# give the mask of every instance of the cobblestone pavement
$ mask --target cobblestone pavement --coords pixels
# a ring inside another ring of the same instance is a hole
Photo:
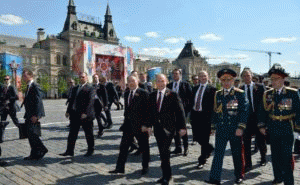
[[[144,176],[140,175],[141,165],[141,156],[129,155],[125,170],[125,175],[111,175],[107,172],[115,168],[122,132],[118,130],[123,120],[123,111],[116,111],[114,106],[112,114],[114,125],[112,129],[106,130],[103,136],[99,139],[95,139],[95,152],[93,156],[89,157],[83,157],[86,151],[87,146],[83,131],[80,131],[75,150],[75,156],[72,158],[67,158],[57,155],[65,151],[67,143],[68,130],[66,126],[68,122],[64,115],[66,109],[65,100],[45,100],[44,102],[46,113],[46,117],[41,120],[42,126],[42,139],[49,151],[43,159],[39,161],[24,161],[23,158],[29,155],[30,151],[28,140],[18,140],[18,129],[11,122],[7,127],[4,141],[1,145],[2,149],[2,158],[9,162],[8,167],[0,167],[0,184],[8,185],[9,184],[59,184],[63,185],[68,184],[76,185],[81,184],[98,184],[102,185],[107,184],[155,184],[155,182],[161,175],[159,155],[154,136],[150,137],[151,156],[150,169],[148,174]],[[196,169],[197,161],[200,151],[199,144],[190,145],[190,154],[186,157],[181,155],[177,156],[172,156],[171,162],[174,180],[174,184],[207,184],[203,181],[208,178],[212,161],[212,157],[209,158],[208,163],[203,170]],[[272,167],[270,162],[265,167],[259,167],[260,158],[258,153],[252,156],[253,160],[254,169],[250,172],[246,174],[244,184],[253,184],[257,185],[270,184],[273,179]],[[234,184],[233,165],[230,149],[228,146],[224,161],[222,177],[222,183],[226,185]],[[295,184],[300,184],[300,169],[299,156],[296,156],[295,177]],[[188,124],[189,139],[191,140],[191,128]],[[23,117],[24,110],[17,114],[19,118]],[[268,145],[268,152],[267,159],[270,160],[270,149]],[[96,135],[97,131],[96,121],[95,124],[94,134]],[[214,143],[214,137],[211,137],[211,143]],[[173,143],[172,149],[175,147]]]

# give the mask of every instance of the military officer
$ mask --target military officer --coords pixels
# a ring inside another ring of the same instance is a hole
[[[213,123],[216,129],[215,146],[215,152],[210,174],[210,179],[205,182],[212,184],[220,184],[223,161],[224,156],[226,147],[228,141],[230,141],[230,144],[233,157],[234,167],[234,173],[236,178],[235,183],[239,184],[242,183],[244,177],[243,170],[243,165],[242,140],[243,130],[245,129],[248,116],[248,101],[243,90],[234,87],[234,81],[236,76],[237,76],[236,72],[230,69],[223,69],[216,73],[221,82],[223,89],[216,92],[214,100],[214,104]]]
[[[293,167],[293,162],[292,151],[294,139],[293,133],[294,129],[299,132],[300,130],[300,104],[299,95],[296,89],[291,88],[284,86],[285,79],[288,75],[282,67],[278,64],[274,64],[272,68],[269,70],[268,74],[270,77],[273,88],[265,92],[263,98],[264,108],[267,114],[267,123],[259,123],[260,131],[264,134],[266,134],[266,129],[267,127],[270,137],[271,149],[273,172],[275,178],[272,183],[277,184],[284,182],[284,184],[292,185],[294,184]]]

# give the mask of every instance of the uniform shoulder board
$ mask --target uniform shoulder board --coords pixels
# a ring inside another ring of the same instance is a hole
[[[222,91],[222,89],[221,89],[217,91],[216,90],[216,94],[220,94]]]
[[[286,89],[287,90],[297,92],[298,90],[294,88],[289,87],[285,87]]]
[[[268,93],[273,91],[275,89],[271,88],[270,89],[265,91],[265,93]]]
[[[237,92],[243,93],[244,91],[244,90],[234,87],[234,90]]]

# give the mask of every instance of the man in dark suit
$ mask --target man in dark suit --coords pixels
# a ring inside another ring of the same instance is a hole
[[[108,82],[107,81],[106,77],[102,77],[101,80],[101,82],[106,88],[108,96],[108,107],[105,111],[107,122],[108,125],[107,128],[111,128],[113,125],[111,115],[111,107],[113,103],[115,100],[116,98],[119,102],[118,97],[118,95],[116,90],[113,84],[114,83]]]
[[[171,181],[172,177],[170,162],[170,148],[171,142],[174,136],[176,131],[179,136],[186,135],[186,129],[185,116],[184,109],[178,94],[172,91],[166,87],[168,82],[167,78],[164,74],[159,74],[156,78],[156,84],[158,90],[151,93],[149,102],[150,102],[149,110],[151,111],[150,116],[150,124],[153,124],[154,128],[154,134],[156,138],[160,156],[162,172],[162,177],[156,182],[166,185]]]
[[[139,75],[139,82],[140,80],[139,85],[139,87],[149,92],[150,94],[153,90],[153,89],[151,85],[149,85],[151,84],[147,82],[147,73],[145,72],[141,73]]]
[[[143,156],[142,167],[143,165],[142,175],[147,174],[148,170],[150,154],[149,147],[149,136],[147,131],[150,127],[148,117],[149,119],[148,111],[149,107],[148,106],[149,96],[148,92],[138,87],[139,80],[134,76],[129,76],[128,81],[130,91],[126,91],[124,95],[125,104],[124,121],[121,129],[123,132],[123,134],[120,146],[120,151],[117,163],[116,169],[109,173],[124,173],[125,164],[127,159],[128,154],[128,150],[133,141],[134,137],[136,137],[138,141],[140,147],[139,149]]]
[[[70,100],[72,95],[72,91],[75,86],[75,82],[71,77],[68,81],[68,84],[69,88],[67,92],[67,99],[66,104],[67,106]],[[66,126],[69,127],[71,126],[70,123]]]
[[[3,167],[7,165],[8,163],[5,161],[1,159],[0,160],[0,167]],[[0,147],[0,157],[1,155],[1,145]]]
[[[241,74],[241,76],[245,84],[241,86],[240,85],[240,89],[244,90],[247,98],[249,102],[249,115],[246,128],[243,136],[245,152],[245,171],[247,172],[251,170],[252,169],[251,150],[251,140],[253,135],[257,136],[256,137],[256,143],[260,151],[261,157],[260,166],[265,166],[266,164],[266,150],[267,150],[266,146],[265,135],[261,134],[258,128],[258,123],[260,122],[264,122],[264,120],[259,120],[262,116],[258,115],[263,113],[264,112],[263,107],[263,97],[264,89],[263,85],[252,82],[252,79],[253,75],[250,69],[249,68],[245,68]]]
[[[22,104],[23,105],[25,106],[25,116],[24,114],[25,123],[27,127],[27,131],[29,143],[31,147],[31,152],[29,156],[24,158],[24,160],[38,160],[43,158],[44,156],[48,151],[47,149],[42,142],[39,137],[40,135],[40,124],[39,119],[45,116],[40,87],[33,80],[33,72],[27,69],[24,69],[22,75],[23,80],[27,83],[27,90],[25,94],[24,100]]]
[[[1,101],[3,102],[3,106],[1,118],[1,122],[5,122],[7,119],[8,114],[9,114],[14,124],[18,127],[19,127],[19,122],[17,116],[16,118],[16,114],[19,108],[17,104],[16,105],[16,100],[20,99],[18,97],[17,91],[14,86],[13,87],[10,83],[10,78],[7,74],[4,78],[4,83],[1,88]],[[0,143],[3,142],[3,134],[1,138],[0,136]],[[4,133],[4,130],[3,131]]]
[[[93,119],[95,118],[94,105],[95,97],[96,95],[94,87],[87,82],[88,78],[86,73],[81,73],[79,77],[80,81],[80,85],[74,87],[70,101],[67,108],[66,117],[70,117],[71,126],[70,129],[68,139],[67,149],[65,153],[59,154],[62,156],[74,156],[75,143],[77,139],[79,130],[82,125],[83,130],[84,130],[88,146],[87,154],[83,155],[87,157],[92,155],[94,151],[94,147],[93,124]]]
[[[192,92],[190,84],[186,82],[181,80],[181,70],[179,69],[174,69],[173,72],[173,78],[174,82],[168,84],[167,87],[178,94],[181,99],[184,108],[185,114],[187,117],[190,111],[190,105],[192,101]],[[182,153],[181,138],[178,133],[177,133],[174,138],[175,140],[175,150],[170,153],[174,154],[180,154]],[[187,156],[188,152],[188,137],[189,136],[185,135],[183,136],[182,136],[184,151],[183,155],[186,156]]]
[[[105,86],[99,83],[99,76],[96,74],[94,74],[93,77],[93,85],[96,91],[95,105],[95,115],[98,125],[99,130],[98,133],[97,137],[100,138],[103,134],[104,127],[101,120],[101,116],[102,118],[103,116],[101,112],[104,110],[108,109],[108,103],[107,92]]]
[[[210,155],[213,150],[213,145],[209,144],[209,140],[211,129],[211,115],[213,111],[214,96],[217,89],[208,83],[208,75],[206,71],[201,71],[199,74],[200,85],[195,86],[192,91],[193,93],[193,97],[191,113],[191,122],[194,139],[201,145],[201,155],[198,159],[199,164],[198,165],[199,169],[203,168],[205,164],[207,159]]]

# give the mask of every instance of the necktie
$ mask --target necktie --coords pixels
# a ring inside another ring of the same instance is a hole
[[[250,85],[247,85],[247,99],[248,97],[250,107],[249,107],[251,111],[253,111],[253,107],[252,103],[251,94]]]
[[[177,92],[177,86],[178,86],[177,82],[173,82],[175,83],[174,86],[174,91]]]
[[[159,96],[157,102],[157,111],[160,112],[160,106],[161,102],[162,94],[163,93],[159,92]]]
[[[76,94],[72,108],[74,108],[72,109],[76,111],[76,104],[78,95],[81,89],[82,89],[82,85],[80,85],[77,90]]]
[[[200,107],[202,93],[203,91],[203,85],[201,85],[197,98],[196,105],[196,111],[200,111],[200,109],[201,105]]]
[[[130,92],[129,101],[129,105],[131,105],[133,98],[133,91]]]

